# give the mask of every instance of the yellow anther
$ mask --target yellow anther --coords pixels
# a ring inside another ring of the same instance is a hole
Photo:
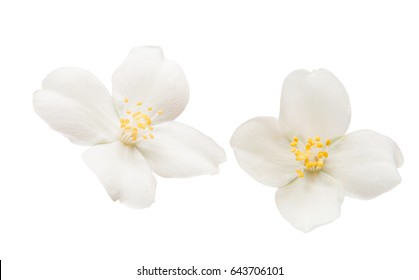
[[[125,124],[128,124],[130,122],[129,119],[125,119]]]
[[[317,148],[322,148],[323,146],[324,145],[320,142],[317,142],[316,145]]]
[[[149,125],[149,129],[150,131],[154,130],[154,127],[150,126]]]
[[[154,108],[150,107],[146,110],[150,111]]]
[[[297,149],[294,147],[291,149],[291,152],[295,153]]]
[[[140,102],[137,102],[136,105],[138,106],[140,106],[144,103]]]
[[[132,130],[134,131],[132,132],[138,132],[138,129],[134,127]]]
[[[148,139],[146,135],[143,135],[142,138],[146,140],[147,139]]]
[[[151,132],[149,135],[151,139],[154,139],[154,136]]]
[[[296,157],[297,162],[298,161],[302,161],[307,159],[305,155],[299,155],[297,156]]]
[[[326,144],[328,147],[331,143],[331,140],[329,139],[326,140]]]
[[[313,162],[309,161],[305,164],[306,168],[311,169],[309,168],[316,167],[317,166],[317,162]]]
[[[310,145],[314,145],[314,142],[312,138],[310,138],[309,137],[308,142]]]
[[[125,120],[121,118],[120,121],[120,123],[125,123]]]
[[[146,125],[142,123],[138,123],[137,126],[139,128],[143,129],[143,131],[146,127]]]
[[[124,98],[124,102],[127,103],[128,103],[129,99],[128,101],[128,98]]]
[[[293,141],[296,142],[298,142],[299,141],[298,137],[293,137]]]
[[[158,113],[158,115],[161,115],[165,112],[163,110],[159,110]]]
[[[132,138],[133,141],[136,141],[137,139],[136,135],[135,137],[134,135]]]
[[[132,111],[128,110],[127,109],[126,114],[131,114],[131,112]]]
[[[316,142],[320,141],[320,137],[318,136],[316,136],[315,139],[315,141],[318,141]]]
[[[306,146],[305,146],[307,151],[309,151],[311,149],[312,145],[310,144],[306,144]]]
[[[296,172],[298,177],[300,178],[304,178],[304,174],[303,171],[302,171],[299,169],[297,169]]]
[[[326,159],[328,156],[328,152],[327,151],[323,151],[323,155]]]
[[[295,147],[298,145],[298,144],[299,143],[294,141],[290,143],[290,146]]]
[[[318,161],[317,164],[317,168],[321,169],[322,167],[323,169],[324,163],[323,161],[322,161]]]

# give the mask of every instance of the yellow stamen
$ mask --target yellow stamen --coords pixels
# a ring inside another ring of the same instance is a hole
[[[298,137],[293,137],[290,144],[291,148],[291,152],[295,155],[296,160],[301,163],[301,168],[296,170],[297,174],[299,178],[304,178],[305,171],[315,172],[321,170],[324,166],[324,162],[328,155],[327,148],[330,143],[330,139],[328,139],[324,142],[321,142],[321,137],[317,136],[313,138],[308,138],[306,143],[300,143],[305,146],[305,150],[298,149],[298,145],[299,141]]]
[[[298,177],[300,178],[304,178],[304,174],[303,171],[302,171],[299,169],[297,169],[296,172]]]
[[[148,139],[154,139],[155,135],[150,132],[154,129],[152,125],[153,120],[164,112],[160,109],[157,114],[153,112],[153,115],[149,115],[151,111],[153,111],[153,107],[148,107],[145,113],[135,110],[125,110],[125,118],[120,118],[120,129],[121,127],[120,135],[120,139],[124,144],[128,145],[132,145],[139,139],[147,140]],[[136,102],[135,104],[138,106],[142,106],[144,102]],[[128,98],[124,98],[122,102],[129,103]]]

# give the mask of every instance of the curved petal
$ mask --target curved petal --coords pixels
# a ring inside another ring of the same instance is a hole
[[[346,191],[347,195],[362,199],[369,199],[377,196],[391,189],[400,183],[401,179],[397,170],[403,163],[403,159],[401,151],[395,142],[387,137],[370,130],[361,130],[349,134],[341,138],[330,146],[329,153],[329,157],[325,163],[324,170],[326,172],[342,183]]]
[[[218,165],[225,161],[225,153],[223,149],[215,143],[212,139],[193,128],[184,124],[176,122],[168,122],[156,126],[153,131],[154,139],[140,140],[136,145],[146,159],[155,173],[163,177],[188,177],[206,174],[213,174],[218,172]]]
[[[61,133],[70,139],[73,143],[83,145],[91,145],[99,143],[106,143],[114,141],[117,137],[119,121],[114,106],[112,99],[105,87],[102,84],[93,74],[85,70],[77,68],[60,68],[50,73],[44,80],[42,85],[43,89],[39,91],[35,92],[33,99],[34,108],[37,114],[49,124],[51,128]]]
[[[337,219],[340,215],[341,205],[344,199],[344,191],[342,185],[332,177],[323,172],[312,173],[314,174],[307,173],[305,177],[301,179],[297,179],[290,184],[277,190],[276,195],[276,202],[278,209],[284,218],[296,228],[304,232],[308,232],[321,225],[329,223]]]
[[[125,61],[115,72],[113,76],[113,95],[119,105],[127,97],[128,103],[123,109],[135,110],[134,106],[139,102],[142,102],[143,111],[149,108],[165,112],[153,123],[155,124],[174,119],[184,110],[189,98],[189,90],[186,78],[181,68],[175,63],[169,60],[164,59],[161,48],[157,47],[137,47],[132,50]]]
[[[278,120],[272,117],[259,117],[247,121],[237,128],[232,137],[230,143],[235,153],[236,159],[243,170],[260,183],[270,186],[279,187],[286,185],[297,177],[296,170],[300,164],[295,160],[295,156],[291,151],[290,143],[285,138],[280,130]]]
[[[345,134],[350,122],[350,105],[349,98],[344,87],[338,79],[330,72],[324,69],[320,69],[312,72],[304,70],[299,70],[295,71],[288,76],[284,82],[282,90],[280,113],[280,121],[281,127],[288,138],[295,136],[304,137],[312,137],[319,136],[323,139],[338,137]]]
[[[105,187],[109,195],[114,201],[118,200],[122,203],[130,207],[137,208],[143,208],[148,207],[154,202],[156,182],[154,177],[147,163],[141,154],[132,146],[123,145],[120,141],[116,141],[109,144],[95,145],[83,154],[83,158],[87,165],[96,175]]]

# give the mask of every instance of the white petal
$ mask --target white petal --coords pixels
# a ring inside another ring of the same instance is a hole
[[[304,137],[312,137],[319,136],[323,139],[338,137],[345,134],[350,122],[350,105],[349,98],[344,87],[338,79],[331,73],[324,69],[311,72],[304,70],[298,70],[290,74],[284,82],[282,90],[280,113],[280,121],[281,127],[288,138],[295,136]]]
[[[141,154],[132,146],[123,145],[120,141],[116,141],[109,144],[95,145],[83,154],[83,159],[92,171],[94,172],[105,187],[109,195],[114,201],[118,200],[122,203],[130,207],[137,208],[143,208],[148,207],[154,202],[156,182],[154,177],[147,163]]]
[[[105,87],[102,84],[93,74],[85,70],[77,68],[60,68],[50,73],[44,80],[42,85],[43,89],[34,94],[33,102],[34,108],[38,115],[43,119],[55,130],[60,132],[74,143],[82,145],[91,145],[99,143],[107,143],[115,140],[117,136],[119,123],[112,99]]]
[[[297,177],[296,170],[300,164],[295,160],[295,156],[291,151],[290,143],[284,136],[280,130],[278,120],[272,117],[259,117],[247,121],[237,128],[232,137],[230,143],[235,153],[236,158],[241,167],[251,176],[256,180],[261,183],[269,186],[278,187],[286,185]]]
[[[340,215],[340,211],[344,196],[344,191],[342,185],[330,176],[322,172],[312,173],[306,172],[305,178],[298,178],[290,184],[277,190],[276,195],[276,202],[278,209],[285,219],[295,227],[304,232],[308,232],[320,225],[329,223],[337,219]]]
[[[184,110],[189,98],[189,90],[186,78],[181,68],[175,63],[169,60],[164,59],[162,51],[159,47],[137,47],[132,50],[125,61],[115,72],[113,76],[113,96],[120,102],[128,97],[128,107],[131,111],[137,102],[143,102],[142,107],[146,110],[151,107],[156,111],[161,110],[165,113],[152,122],[155,124],[174,119]]]
[[[165,177],[188,177],[206,174],[213,174],[218,172],[218,165],[225,161],[225,151],[215,143],[212,139],[191,127],[177,122],[168,122],[156,126],[153,131],[154,139],[141,140],[135,144],[147,160],[154,172],[159,175]]]
[[[349,134],[341,138],[336,142],[332,144],[329,150],[329,157],[325,162],[324,170],[343,184],[347,195],[358,198],[365,199],[369,199],[377,196],[391,189],[400,183],[401,179],[397,169],[403,162],[403,158],[400,150],[395,142],[387,137],[369,130],[361,130]]]

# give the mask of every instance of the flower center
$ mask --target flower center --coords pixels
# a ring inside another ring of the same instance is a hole
[[[152,122],[154,120],[159,116],[163,114],[163,110],[154,111],[152,107],[149,107],[144,110],[141,109],[143,102],[136,102],[135,109],[139,110],[127,110],[125,105],[125,114],[123,118],[120,118],[120,128],[121,128],[119,137],[122,142],[127,145],[134,145],[139,139],[145,140],[150,139],[154,139],[153,129]],[[126,97],[123,102],[128,105],[129,101]]]
[[[307,171],[313,172],[321,170],[323,168],[325,159],[328,157],[327,147],[331,144],[331,140],[327,139],[323,144],[319,136],[316,136],[313,141],[313,138],[309,138],[306,144],[300,142],[298,137],[293,137],[293,140],[290,144],[291,148],[291,152],[295,155],[297,161],[301,163],[302,167],[296,170],[296,172],[299,178],[304,178],[304,172]]]

